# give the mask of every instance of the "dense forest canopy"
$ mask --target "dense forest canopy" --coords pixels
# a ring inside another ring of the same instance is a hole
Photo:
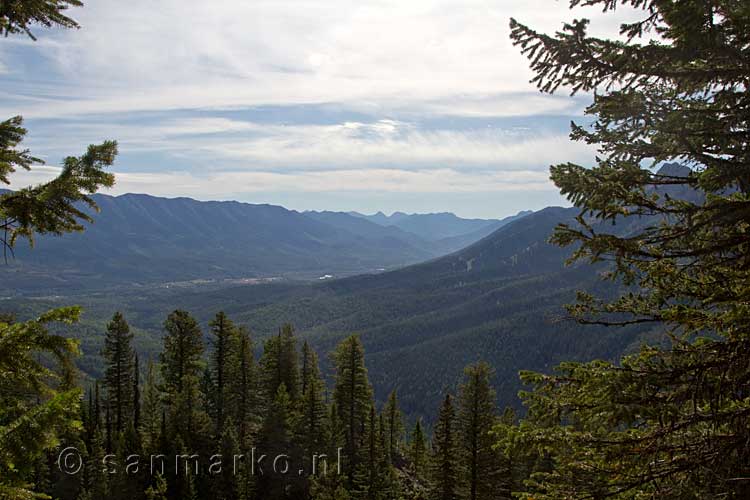
[[[581,211],[577,225],[558,226],[553,240],[560,245],[579,245],[573,258],[612,262],[609,277],[633,286],[630,291],[611,302],[584,293],[568,311],[581,323],[623,324],[648,323],[662,326],[670,341],[668,347],[647,346],[616,364],[602,362],[562,364],[557,375],[522,374],[536,388],[525,395],[530,415],[519,427],[499,427],[501,447],[530,446],[549,455],[551,470],[532,475],[529,498],[746,498],[750,492],[750,327],[750,157],[748,149],[750,114],[750,5],[742,1],[574,0],[570,5],[599,5],[608,13],[625,4],[643,10],[642,20],[621,26],[624,41],[589,37],[587,20],[575,20],[551,37],[511,19],[512,40],[530,60],[536,86],[548,93],[561,88],[594,93],[594,101],[585,112],[596,119],[591,128],[572,125],[571,138],[596,145],[600,154],[593,169],[565,162],[551,167],[552,180]],[[647,227],[622,236],[598,232],[595,220],[625,225],[630,217],[648,221]],[[676,159],[693,170],[685,177],[655,172],[648,167]],[[701,193],[689,199],[679,194],[686,187]],[[660,196],[655,188],[670,188]]]

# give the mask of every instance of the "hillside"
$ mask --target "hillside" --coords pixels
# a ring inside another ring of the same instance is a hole
[[[259,339],[275,331],[281,323],[290,322],[322,353],[330,352],[336,343],[353,332],[360,334],[367,351],[367,362],[378,400],[382,402],[389,391],[397,387],[405,409],[412,415],[433,415],[442,389],[455,383],[464,365],[482,358],[496,367],[495,381],[500,404],[518,406],[518,371],[525,369],[547,371],[563,360],[602,358],[613,359],[633,345],[645,330],[580,326],[563,320],[564,305],[574,301],[576,290],[587,289],[606,296],[616,291],[612,284],[600,280],[600,269],[586,265],[564,266],[571,249],[562,249],[547,243],[555,226],[562,222],[573,223],[578,209],[551,207],[506,224],[478,242],[449,255],[388,272],[367,274],[313,284],[279,283],[264,285],[124,289],[113,299],[112,294],[102,293],[38,300],[25,308],[37,310],[66,303],[82,303],[89,311],[84,329],[84,351],[93,356],[99,351],[94,337],[114,310],[121,309],[139,331],[137,340],[142,350],[151,352],[161,334],[161,324],[168,313],[177,307],[191,311],[205,324],[220,309],[236,320],[249,326]],[[642,217],[600,227],[602,231],[629,232],[653,221]],[[695,194],[668,190],[671,197],[687,198]],[[97,372],[96,363],[89,363],[92,374]],[[19,302],[5,301],[9,309]]]
[[[397,238],[381,232],[348,231],[279,206],[228,202],[201,202],[186,198],[166,199],[146,195],[129,194],[115,197],[100,195],[93,196],[101,210],[83,233],[37,237],[33,251],[24,243],[18,245],[15,258],[1,270],[5,293],[33,290],[60,290],[203,279],[246,278],[282,276],[313,278],[324,274],[345,275],[401,266],[434,257],[434,253],[409,242],[407,237]]]
[[[587,327],[560,320],[564,304],[574,301],[576,289],[588,288],[605,294],[610,289],[600,281],[596,270],[586,266],[566,267],[562,263],[569,252],[546,243],[556,223],[573,220],[576,209],[548,208],[506,225],[484,239],[454,254],[393,271],[312,284],[277,284],[200,289],[182,288],[133,290],[118,293],[116,304],[108,293],[34,302],[38,308],[72,302],[84,304],[87,311],[84,351],[96,357],[98,346],[91,336],[117,308],[140,330],[136,340],[143,351],[152,353],[161,335],[161,323],[175,306],[191,311],[205,324],[218,309],[251,328],[258,339],[273,333],[282,322],[291,322],[321,353],[330,352],[336,343],[353,332],[360,333],[367,352],[368,369],[380,402],[392,388],[398,388],[405,410],[412,415],[433,415],[442,389],[453,384],[466,364],[484,358],[496,368],[495,382],[500,404],[517,406],[518,371],[522,369],[546,370],[565,359],[613,358],[633,343],[638,331]],[[96,362],[89,362],[89,369],[96,374]]]
[[[483,229],[440,240],[445,231],[435,224],[437,236],[427,239],[395,226],[383,226],[363,218],[340,212],[296,212],[279,206],[217,201],[202,202],[187,198],[170,199],[138,194],[128,194],[120,196],[94,195],[101,212],[93,214],[95,222],[87,225],[84,232],[60,236],[38,236],[33,251],[23,241],[17,246],[14,259],[0,269],[2,280],[0,292],[4,294],[62,292],[100,289],[113,286],[127,286],[189,281],[267,278],[315,279],[323,274],[337,277],[396,268],[444,255],[481,238],[504,221],[494,221]],[[466,220],[451,216],[452,225]]]

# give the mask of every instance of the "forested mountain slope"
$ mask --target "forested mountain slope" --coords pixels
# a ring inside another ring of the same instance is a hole
[[[186,198],[167,199],[145,195],[130,194],[115,197],[102,195],[93,196],[101,210],[83,233],[38,237],[33,251],[24,244],[18,245],[14,259],[1,269],[4,291],[85,288],[95,288],[113,284],[133,284],[200,279],[259,277],[300,274],[305,277],[316,277],[322,274],[344,275],[400,266],[434,257],[436,253],[415,245],[406,238],[393,237],[374,224],[372,233],[348,231],[279,206],[228,202],[202,202]]]
[[[576,209],[548,208],[507,225],[484,239],[454,254],[390,272],[358,276],[310,285],[278,284],[228,287],[210,290],[190,288],[118,291],[116,304],[109,293],[65,298],[66,302],[83,303],[88,312],[83,349],[90,356],[97,357],[96,333],[115,309],[121,309],[138,332],[136,343],[147,355],[158,342],[164,317],[175,308],[187,309],[205,324],[219,309],[251,328],[257,338],[269,336],[281,323],[290,322],[321,352],[329,352],[338,341],[353,332],[360,334],[367,351],[367,362],[378,400],[382,402],[390,390],[397,388],[405,410],[413,416],[434,414],[442,390],[456,382],[464,366],[479,359],[489,361],[496,369],[495,381],[500,405],[517,405],[518,371],[524,368],[545,371],[565,359],[614,358],[635,340],[637,331],[582,326],[562,320],[564,304],[573,302],[576,290],[596,288],[599,294],[607,293],[610,286],[601,282],[596,269],[588,266],[564,267],[567,252],[546,242],[556,223],[573,220]],[[89,360],[87,370],[96,374],[97,363]]]
[[[478,231],[469,232],[440,241],[445,231],[438,230],[434,238],[425,238],[394,226],[385,226],[343,212],[311,212],[301,213],[278,206],[230,202],[202,202],[187,198],[170,199],[138,194],[128,194],[115,197],[97,194],[93,197],[101,210],[84,232],[55,236],[37,236],[33,251],[25,244],[18,245],[14,257],[0,271],[2,282],[1,292],[7,294],[50,291],[68,293],[72,290],[91,290],[114,286],[141,285],[177,281],[280,277],[314,279],[323,275],[344,276],[395,268],[447,254],[481,238],[506,221],[495,221]],[[451,223],[472,222],[449,214]]]
[[[207,289],[142,289],[119,292],[114,302],[110,293],[64,298],[67,302],[81,303],[88,308],[91,331],[85,334],[84,350],[96,356],[96,341],[89,338],[116,309],[121,309],[141,333],[135,341],[147,352],[161,334],[161,325],[168,312],[178,307],[194,313],[205,324],[219,309],[252,329],[258,338],[268,336],[283,322],[290,322],[321,352],[329,352],[338,341],[353,332],[361,334],[377,399],[382,401],[391,389],[398,388],[406,411],[411,414],[433,414],[443,388],[456,382],[463,366],[482,358],[496,368],[495,382],[500,405],[517,405],[518,371],[525,369],[547,371],[563,360],[602,358],[614,359],[631,345],[644,330],[582,326],[562,319],[565,313],[563,306],[574,301],[576,290],[595,290],[600,297],[614,292],[614,285],[600,280],[601,269],[586,265],[566,267],[564,263],[571,251],[547,243],[557,223],[573,223],[578,209],[551,207],[511,222],[480,241],[455,253],[394,271],[357,276],[310,285],[287,283]],[[643,219],[629,219],[627,224],[606,225],[601,229],[625,234],[650,221]],[[694,194],[674,191],[669,195],[684,198]]]
[[[495,382],[501,404],[517,405],[518,370],[525,369],[546,370],[565,359],[613,358],[627,348],[635,337],[635,330],[609,330],[561,321],[563,305],[574,300],[576,290],[598,288],[600,293],[606,293],[607,285],[600,282],[597,270],[588,266],[565,267],[563,263],[568,252],[546,242],[556,223],[573,219],[576,209],[548,208],[502,228],[483,240],[454,254],[393,272],[343,279],[318,286],[287,300],[245,308],[239,303],[227,311],[260,331],[270,331],[279,319],[292,322],[324,353],[349,332],[360,332],[368,357],[368,365],[378,399],[382,401],[391,389],[398,388],[406,411],[416,414],[431,414],[444,387],[453,384],[466,364],[480,359],[489,361],[497,370]]]

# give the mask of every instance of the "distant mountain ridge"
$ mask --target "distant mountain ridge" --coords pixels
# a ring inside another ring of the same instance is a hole
[[[363,214],[356,212],[349,212],[351,215],[362,218],[383,226],[397,227],[403,230],[417,235],[429,241],[437,241],[448,238],[456,237],[488,229],[488,234],[502,225],[497,219],[466,219],[449,212],[418,214],[417,213],[409,214],[402,212],[395,212],[388,216],[381,212],[370,215]],[[516,215],[502,219],[505,223],[528,214],[532,211],[523,211]]]
[[[322,275],[343,276],[396,268],[437,257],[456,249],[463,241],[438,244],[396,227],[384,226],[343,213],[330,212],[302,213],[274,205],[244,203],[233,201],[199,201],[188,198],[164,198],[141,194],[126,194],[119,196],[97,194],[92,196],[102,211],[96,214],[85,208],[94,218],[94,224],[86,224],[85,232],[54,236],[37,236],[33,251],[22,241],[17,245],[15,259],[0,270],[0,292],[10,294],[41,290],[95,289],[118,285],[142,285],[175,281],[283,276],[310,280]],[[478,239],[481,235],[468,236]]]

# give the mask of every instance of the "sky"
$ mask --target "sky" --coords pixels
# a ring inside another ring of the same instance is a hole
[[[571,119],[584,123],[583,110],[592,96],[539,93],[529,81],[532,77],[527,61],[509,41],[509,17],[551,34],[573,18],[591,18],[593,34],[616,36],[619,23],[634,19],[632,10],[602,15],[599,8],[568,9],[567,3],[551,0],[366,1],[142,0],[97,0],[68,12],[81,24],[81,30],[34,29],[38,42],[17,35],[0,40],[0,118],[23,114],[29,133],[24,144],[46,164],[12,176],[11,188],[43,181],[57,172],[64,156],[82,154],[88,144],[116,138],[120,153],[113,168],[118,182],[107,194],[133,193],[278,204],[296,210],[452,212],[465,217],[502,217],[524,210],[567,204],[547,177],[550,164],[571,161],[590,166],[596,149],[567,139]]]

